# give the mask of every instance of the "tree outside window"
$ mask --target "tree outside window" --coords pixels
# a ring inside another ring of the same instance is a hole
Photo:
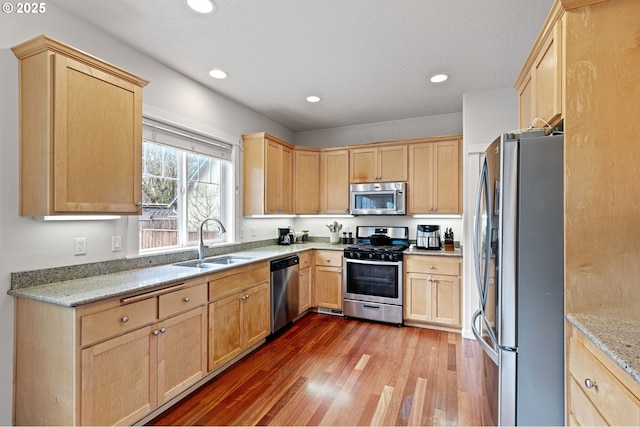
[[[185,246],[197,242],[199,225],[204,218],[209,217],[222,218],[223,175],[224,161],[216,158],[149,141],[143,139],[143,172],[142,181],[143,203],[143,213],[140,219],[140,250],[144,250]],[[204,238],[208,240],[222,240],[215,224],[211,224],[210,229],[205,228]]]

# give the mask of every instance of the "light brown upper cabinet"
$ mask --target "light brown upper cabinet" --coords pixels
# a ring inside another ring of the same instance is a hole
[[[42,35],[12,48],[19,61],[20,129],[20,216],[34,216],[100,213],[139,214],[141,201],[142,88],[149,82],[122,69]]]
[[[293,214],[293,152],[294,146],[285,141],[264,132],[243,135],[242,169],[243,177],[243,215],[278,214]]]
[[[407,181],[407,146],[402,144],[394,144],[386,146],[373,146],[369,145],[361,148],[350,148],[350,154],[351,174],[350,183],[384,182]]]
[[[563,19],[551,23],[544,38],[538,39],[515,85],[519,93],[519,127],[525,130],[536,118],[543,119],[534,123],[534,127],[556,126],[562,119],[563,113],[562,99],[563,51]]]
[[[296,214],[318,214],[320,211],[320,150],[316,148],[296,147],[294,151],[294,210]]]
[[[349,212],[349,149],[324,149],[321,154],[321,196],[320,205],[321,213],[326,214],[344,214]]]
[[[461,136],[453,139],[431,140],[424,140],[430,142],[419,142],[409,145],[409,176],[407,193],[408,207],[408,214],[462,214],[461,189],[461,158],[460,154]]]

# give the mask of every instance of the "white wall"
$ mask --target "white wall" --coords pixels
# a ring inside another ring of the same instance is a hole
[[[463,98],[463,132],[464,136],[463,179],[464,194],[463,199],[464,216],[463,221],[464,234],[463,239],[465,243],[463,250],[463,281],[464,285],[463,300],[463,326],[462,335],[466,338],[472,338],[470,318],[478,306],[472,244],[473,238],[473,217],[475,200],[481,161],[481,155],[489,144],[502,133],[516,130],[518,119],[518,99],[517,90],[510,88],[465,94]]]

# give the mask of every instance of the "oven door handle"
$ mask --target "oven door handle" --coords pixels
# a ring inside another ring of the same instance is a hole
[[[373,265],[401,265],[403,261],[392,261],[370,260],[365,260],[355,259],[345,258],[344,261],[345,265],[348,263],[360,264]]]

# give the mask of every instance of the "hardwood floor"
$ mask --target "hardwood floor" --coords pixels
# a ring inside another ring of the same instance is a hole
[[[283,334],[260,348],[152,421],[152,425],[480,425],[480,373],[481,349],[475,341],[462,339],[459,334],[361,321],[320,314],[311,314],[304,317]]]

